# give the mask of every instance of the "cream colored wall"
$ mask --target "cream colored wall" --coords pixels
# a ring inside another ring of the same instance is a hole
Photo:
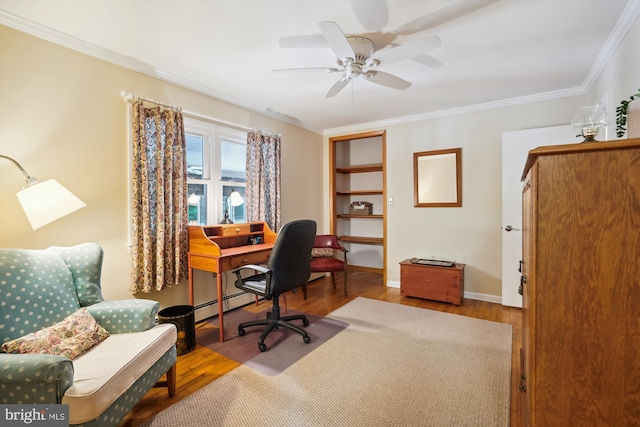
[[[607,140],[620,139],[616,136],[615,111],[623,99],[628,100],[630,95],[637,93],[640,88],[640,16],[634,22],[625,36],[622,42],[605,68],[596,80],[588,95],[588,103],[591,104],[602,100],[606,101],[610,118],[610,125],[608,129]]]
[[[569,124],[581,105],[598,101],[605,97],[611,102],[610,111],[614,112],[620,100],[626,98],[640,86],[640,25],[637,19],[587,95],[559,99],[391,126],[387,127],[386,177],[387,197],[394,197],[394,205],[387,208],[387,277],[389,286],[399,286],[400,274],[398,262],[414,257],[449,259],[465,263],[465,292],[480,298],[500,301],[501,280],[501,141],[503,132]],[[463,181],[463,208],[413,208],[413,173],[412,156],[413,152],[462,147]],[[612,112],[608,139],[615,139],[615,118]],[[362,128],[350,133],[381,129]],[[328,140],[332,134],[325,136],[325,146]]]
[[[70,245],[90,241],[99,243],[105,251],[103,271],[103,291],[107,299],[129,298],[130,262],[128,242],[128,107],[119,93],[124,90],[185,108],[190,111],[240,125],[282,134],[282,222],[306,217],[316,220],[320,229],[324,227],[323,163],[319,161],[323,153],[322,136],[276,120],[193,92],[44,41],[0,25],[0,153],[14,158],[30,173],[41,180],[55,178],[84,201],[87,207],[34,232],[30,227],[14,194],[25,185],[22,174],[8,161],[0,161],[0,247],[43,248],[53,245]],[[141,294],[136,297],[157,299],[164,306],[189,303],[186,282],[173,288],[147,295]]]
[[[502,131],[568,124],[584,97],[572,97],[556,100],[465,114],[387,127],[387,150],[386,157],[387,197],[393,197],[395,203],[387,208],[387,280],[389,286],[399,286],[400,275],[399,262],[414,257],[446,259],[465,263],[465,293],[476,294],[477,298],[499,301],[501,290],[501,156]],[[463,206],[459,208],[414,208],[413,177],[413,152],[462,147],[462,164]]]

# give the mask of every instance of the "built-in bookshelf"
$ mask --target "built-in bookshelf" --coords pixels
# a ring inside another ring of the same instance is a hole
[[[330,205],[331,223],[331,230],[348,249],[350,269],[358,269],[384,273],[386,262],[385,234],[386,228],[385,216],[386,212],[385,181],[385,157],[386,135],[385,131],[377,131],[330,138],[330,187],[331,201]],[[353,204],[370,204],[371,209],[364,210],[365,214],[359,214],[358,209],[350,209]]]

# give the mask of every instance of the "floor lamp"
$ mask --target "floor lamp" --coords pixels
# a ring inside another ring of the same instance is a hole
[[[35,177],[30,176],[20,164],[12,158],[1,154],[0,158],[6,159],[12,162],[26,177],[27,186],[17,193],[18,199],[34,231],[87,205],[54,179],[50,179],[40,183]]]

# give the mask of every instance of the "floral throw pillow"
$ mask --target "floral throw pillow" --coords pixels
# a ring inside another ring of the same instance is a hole
[[[110,335],[108,331],[98,324],[94,317],[90,314],[86,308],[81,308],[61,321],[51,326],[30,334],[2,344],[2,352],[17,354],[34,353],[59,355],[74,359],[83,354]]]
[[[335,253],[335,250],[331,248],[313,248],[311,252],[311,256],[314,258],[325,258],[334,257]]]

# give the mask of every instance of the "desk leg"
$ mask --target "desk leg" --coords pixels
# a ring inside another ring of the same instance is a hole
[[[189,293],[189,297],[190,305],[194,307],[194,298],[193,277],[193,270],[190,266],[188,269],[188,277]]]
[[[218,310],[220,334],[220,342],[222,343],[224,340],[224,334],[223,311],[223,305],[222,278],[222,273],[216,273],[217,294],[218,298]]]

